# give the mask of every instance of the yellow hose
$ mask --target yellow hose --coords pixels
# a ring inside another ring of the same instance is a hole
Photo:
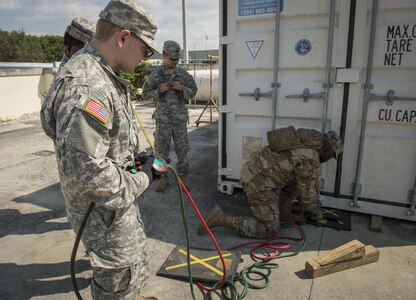
[[[149,145],[152,150],[154,150],[154,147],[148,135],[147,134],[145,129],[133,106],[133,104],[134,103],[130,102],[131,107],[138,122]]]

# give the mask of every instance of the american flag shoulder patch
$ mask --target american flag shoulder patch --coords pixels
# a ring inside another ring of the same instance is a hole
[[[105,107],[100,103],[92,98],[90,98],[87,103],[84,109],[85,113],[86,112],[100,121],[101,123],[106,124],[111,116],[111,112]]]

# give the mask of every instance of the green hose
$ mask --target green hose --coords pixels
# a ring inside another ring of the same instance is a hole
[[[174,168],[168,166],[168,168],[174,175],[175,181],[177,185],[179,192],[180,201],[181,205],[182,220],[183,220],[185,234],[186,236],[186,241],[187,263],[187,267],[188,271],[190,288],[193,300],[197,300],[196,299],[193,286],[193,280],[191,271],[190,258],[190,240],[188,227],[186,219],[185,210],[185,203],[181,186],[179,182],[179,178]]]
[[[298,255],[302,251],[306,245],[307,240],[305,235],[302,229],[298,227],[303,238],[303,243],[300,249],[294,252],[290,253],[284,253],[281,255],[276,256],[272,259],[267,261],[260,260],[256,260],[252,258],[255,262],[251,265],[245,268],[236,275],[233,281],[227,281],[221,291],[223,298],[227,300],[241,300],[245,298],[248,294],[249,289],[264,289],[270,284],[270,280],[271,270],[279,267],[279,264],[272,262],[274,260]],[[242,285],[241,293],[238,292],[237,284]],[[207,293],[208,299],[212,300],[212,296],[211,293]],[[253,281],[262,281],[262,284],[254,284]],[[261,278],[257,279],[252,279],[253,275]],[[259,271],[264,269],[266,273]]]

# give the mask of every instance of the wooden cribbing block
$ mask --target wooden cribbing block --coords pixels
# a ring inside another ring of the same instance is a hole
[[[337,262],[340,262],[355,258],[358,258],[364,256],[364,249],[365,245],[357,240],[352,241],[347,243],[336,248],[321,256],[315,257],[315,261],[319,263],[319,265],[323,266]]]
[[[329,264],[322,266],[314,259],[306,262],[305,266],[305,270],[308,275],[314,278],[330,274],[344,270],[356,267],[378,261],[379,257],[379,250],[375,248],[375,247],[371,245],[367,245],[364,249],[364,255],[360,257],[350,259],[345,261]]]

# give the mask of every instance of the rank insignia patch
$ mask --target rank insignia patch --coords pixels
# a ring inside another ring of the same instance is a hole
[[[91,98],[90,98],[87,103],[84,109],[84,111],[96,118],[102,123],[105,124],[107,123],[111,113],[109,110],[97,101]]]

